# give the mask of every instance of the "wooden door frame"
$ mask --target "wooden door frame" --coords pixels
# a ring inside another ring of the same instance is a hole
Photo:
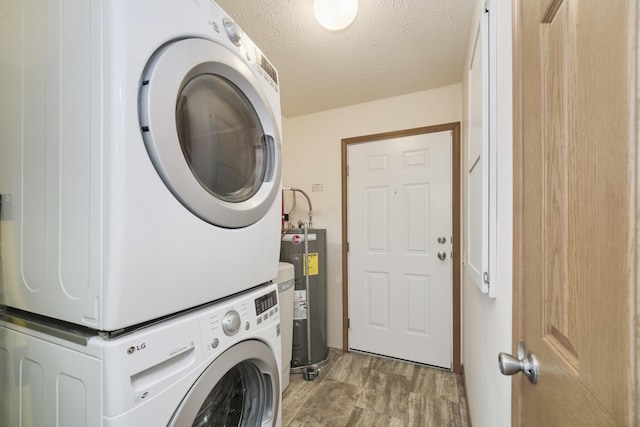
[[[461,185],[460,144],[460,121],[444,124],[382,133],[342,139],[341,156],[342,212],[342,278],[343,330],[343,351],[349,352],[348,333],[348,255],[347,248],[348,242],[347,203],[348,199],[347,188],[347,163],[348,147],[352,145],[402,137],[446,131],[452,131],[452,170],[451,174],[452,190],[452,257],[453,261],[452,270],[452,352],[452,370],[456,373],[461,373],[461,341],[460,321],[461,299],[460,285],[461,269],[461,243],[460,204]]]

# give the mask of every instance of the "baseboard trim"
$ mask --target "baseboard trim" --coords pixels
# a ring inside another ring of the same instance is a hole
[[[464,364],[461,364],[461,374],[463,385],[465,397],[465,402],[467,417],[468,423],[468,427],[473,427],[469,402],[469,396],[467,390],[466,380],[465,373]]]

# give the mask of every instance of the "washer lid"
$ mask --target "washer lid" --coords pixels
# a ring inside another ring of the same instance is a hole
[[[281,167],[281,146],[276,119],[257,79],[248,66],[226,48],[212,41],[201,39],[185,39],[166,45],[154,54],[144,73],[140,92],[139,115],[143,138],[154,167],[171,193],[189,210],[203,220],[215,225],[230,228],[246,227],[260,220],[273,205],[280,187]]]

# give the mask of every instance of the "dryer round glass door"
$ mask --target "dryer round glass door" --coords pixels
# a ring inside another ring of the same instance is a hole
[[[238,344],[226,351],[207,367],[185,396],[168,426],[192,426],[196,427],[215,426],[275,426],[279,409],[280,383],[279,371],[273,351],[261,341],[250,340]]]
[[[169,44],[156,52],[145,69],[140,92],[139,115],[144,142],[153,164],[166,186],[184,206],[201,219],[215,225],[230,228],[246,227],[260,220],[272,206],[279,190],[281,167],[280,131],[275,117],[256,77],[245,63],[224,47],[211,41],[200,39],[185,39]]]
[[[227,202],[244,202],[255,196],[264,180],[268,161],[263,139],[264,133],[259,118],[244,95],[234,84],[222,77],[212,74],[201,74],[188,81],[179,93],[176,115],[178,138],[183,154],[193,173],[203,187],[216,197]]]

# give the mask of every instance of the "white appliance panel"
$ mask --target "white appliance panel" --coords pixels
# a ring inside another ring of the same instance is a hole
[[[154,0],[118,0],[83,2],[68,0],[42,0],[1,5],[0,33],[16,44],[0,46],[0,69],[4,83],[1,88],[0,118],[0,138],[4,141],[0,150],[0,201],[0,304],[13,307],[100,330],[113,331],[222,298],[269,281],[277,275],[280,240],[280,194],[279,190],[261,218],[247,227],[227,228],[208,223],[192,213],[172,194],[153,166],[141,135],[138,106],[141,80],[148,62],[160,47],[186,38],[203,39],[227,49],[257,86],[253,88],[265,101],[264,114],[273,133],[278,153],[281,145],[281,120],[278,86],[259,63],[263,55],[239,28],[240,46],[233,45],[224,30],[225,12],[214,2]]]
[[[277,285],[271,284],[214,304],[127,333],[120,337],[107,339],[97,334],[73,342],[57,334],[53,335],[17,323],[0,310],[0,394],[0,417],[11,427],[21,425],[46,426],[56,419],[64,426],[99,426],[168,425],[200,377],[208,370],[223,376],[231,366],[257,355],[240,354],[234,350],[241,345],[257,343],[269,353],[255,360],[259,365],[271,360],[275,365],[267,373],[273,382],[267,426],[281,426],[281,347],[279,306],[277,302]],[[227,313],[238,313],[240,320],[238,331],[231,335],[224,334],[221,324]],[[255,301],[268,297],[272,304],[267,311],[257,314]]]

